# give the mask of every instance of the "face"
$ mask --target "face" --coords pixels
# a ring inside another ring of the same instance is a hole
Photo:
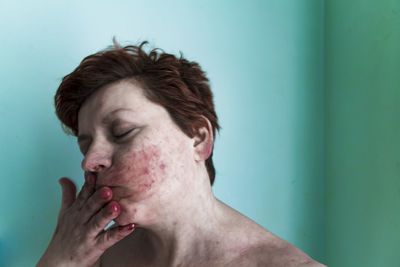
[[[133,222],[140,224],[151,224],[166,208],[165,203],[172,203],[189,185],[187,179],[194,169],[194,163],[193,140],[184,134],[172,120],[165,108],[148,100],[138,82],[124,80],[99,89],[84,102],[78,114],[78,125],[79,129],[78,142],[84,156],[82,167],[85,173],[94,173],[97,177],[96,187],[109,186],[113,192],[113,199],[119,203],[121,208],[120,216],[114,221],[121,225]]]

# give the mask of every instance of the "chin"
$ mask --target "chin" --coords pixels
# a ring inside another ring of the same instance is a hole
[[[131,206],[127,211],[126,207],[122,207],[120,215],[116,218],[114,220],[115,224],[123,226],[131,223],[137,224],[135,225],[139,226],[151,225],[158,220],[155,218],[159,218],[157,211],[153,208],[145,206],[137,206],[133,207]]]
[[[126,206],[122,204],[121,205],[121,211],[118,217],[114,219],[114,222],[119,225],[123,226],[131,223],[138,224],[141,222],[140,217],[141,217],[138,211],[138,207]]]

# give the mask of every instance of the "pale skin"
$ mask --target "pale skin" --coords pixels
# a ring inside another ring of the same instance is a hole
[[[217,199],[213,194],[204,161],[210,156],[214,139],[210,122],[205,117],[202,125],[191,138],[184,134],[171,118],[165,108],[148,100],[139,82],[131,79],[119,81],[100,88],[84,102],[79,112],[79,145],[84,157],[82,164],[86,182],[77,197],[75,185],[67,178],[61,179],[63,198],[57,228],[48,248],[37,266],[220,266],[323,266],[289,243],[278,237]],[[103,230],[113,219],[116,225],[110,229]]]

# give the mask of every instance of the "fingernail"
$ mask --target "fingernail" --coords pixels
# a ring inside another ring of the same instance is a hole
[[[134,229],[136,226],[134,223],[131,224],[123,226],[119,226],[119,230],[122,231],[126,231],[126,230],[130,231]]]
[[[114,204],[113,203],[111,207],[113,212],[119,212],[120,209],[119,206],[120,205]]]
[[[108,199],[111,195],[111,190],[110,190],[107,188],[103,188],[102,192],[102,196],[104,199]]]

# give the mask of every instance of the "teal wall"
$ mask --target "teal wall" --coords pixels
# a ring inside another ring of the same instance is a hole
[[[74,138],[64,135],[54,113],[53,96],[63,76],[73,70],[84,56],[109,46],[114,35],[123,44],[145,39],[169,52],[178,53],[180,49],[190,59],[198,61],[208,73],[215,94],[216,106],[223,129],[217,139],[215,153],[217,176],[214,189],[216,196],[256,221],[274,233],[292,243],[317,260],[324,262],[324,83],[323,58],[324,2],[319,0],[241,1],[122,1],[46,1],[23,1],[1,0],[0,5],[0,81],[1,169],[0,206],[2,213],[0,221],[0,266],[32,266],[44,251],[55,227],[61,193],[57,180],[62,176],[70,176],[80,186],[83,180],[80,168],[81,157]],[[390,111],[381,109],[382,115]],[[382,80],[386,74],[380,71]],[[389,224],[395,220],[387,218]],[[387,159],[384,154],[379,160]]]
[[[362,0],[332,0],[326,2],[325,54],[326,70],[326,214],[326,263],[331,267],[364,266],[400,266],[400,144],[399,140],[400,132],[400,1],[386,0],[382,1]]]

